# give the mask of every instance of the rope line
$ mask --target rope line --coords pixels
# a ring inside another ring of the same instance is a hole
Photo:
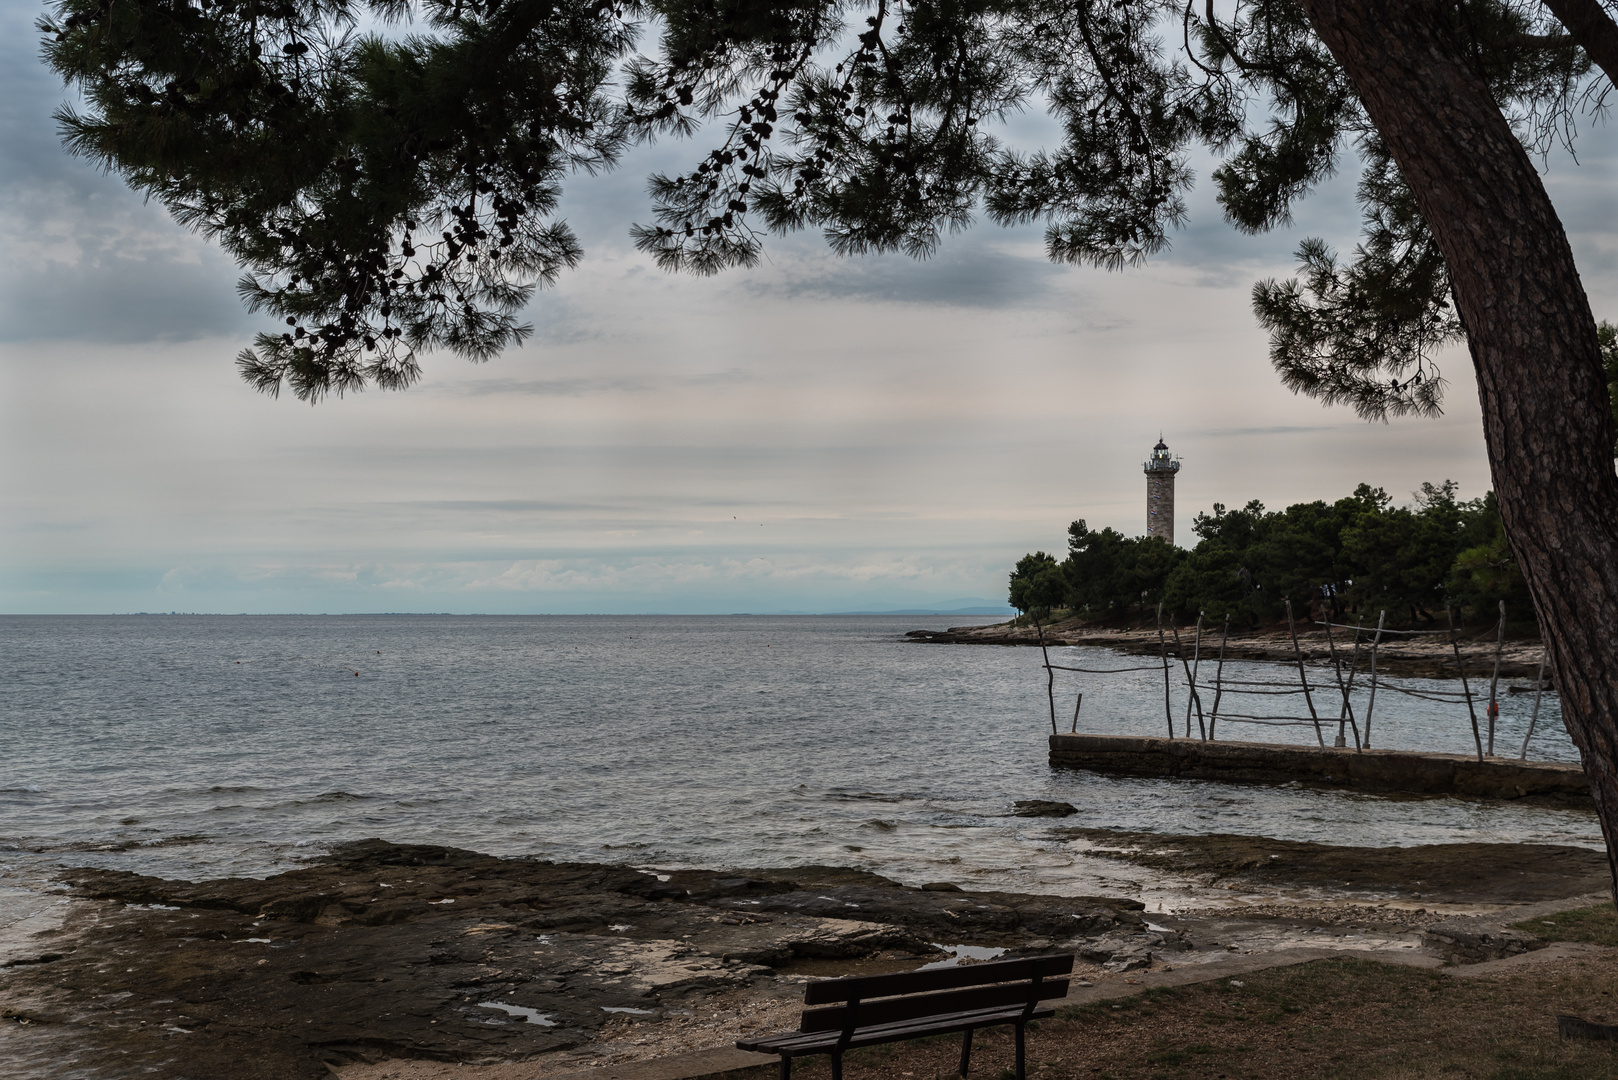
[[[1297,685],[1289,681],[1273,680],[1219,680],[1220,684],[1226,686],[1292,686]]]
[[[1460,692],[1440,691],[1420,691],[1398,687],[1390,684],[1383,684],[1383,689],[1415,697],[1442,703],[1461,703],[1467,700],[1467,695]]]

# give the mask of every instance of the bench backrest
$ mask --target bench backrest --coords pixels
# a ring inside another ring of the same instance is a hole
[[[846,1029],[851,1019],[860,1027],[1018,1004],[1031,1008],[1040,1001],[1066,997],[1074,956],[1065,954],[920,971],[819,981],[806,985],[800,1030],[805,1033]]]

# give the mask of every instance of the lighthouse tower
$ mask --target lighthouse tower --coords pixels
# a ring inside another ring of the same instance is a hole
[[[1143,466],[1147,481],[1147,535],[1174,544],[1174,493],[1175,477],[1182,463],[1172,456],[1161,437]]]

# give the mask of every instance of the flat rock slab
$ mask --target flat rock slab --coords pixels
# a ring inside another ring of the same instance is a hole
[[[1587,778],[1579,765],[1548,762],[1522,762],[1515,759],[1385,750],[1322,749],[1296,745],[1094,734],[1054,734],[1048,737],[1050,767],[1132,775],[1265,783],[1296,782],[1373,791],[1428,795],[1453,795],[1589,806],[1591,800]]]

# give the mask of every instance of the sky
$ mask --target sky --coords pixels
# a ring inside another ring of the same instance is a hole
[[[761,267],[705,278],[666,275],[633,249],[628,226],[649,219],[645,175],[695,161],[703,143],[666,142],[634,152],[613,175],[570,183],[560,211],[585,243],[585,262],[529,306],[534,338],[483,365],[433,353],[418,387],[309,404],[257,394],[236,376],[232,358],[266,322],[240,308],[233,263],[119,182],[61,151],[50,114],[70,96],[35,57],[34,4],[0,1],[0,493],[0,613],[212,612],[707,613],[945,608],[1003,602],[1008,570],[1028,550],[1062,551],[1070,521],[1145,532],[1144,460],[1160,434],[1180,457],[1175,538],[1189,544],[1193,515],[1212,506],[1336,499],[1366,481],[1404,501],[1424,481],[1457,480],[1464,498],[1489,488],[1476,392],[1464,350],[1440,357],[1450,385],[1444,417],[1369,424],[1282,388],[1247,302],[1254,280],[1291,275],[1298,240],[1311,235],[1351,249],[1357,226],[1353,162],[1302,206],[1293,227],[1250,238],[1224,224],[1205,182],[1193,193],[1191,224],[1147,269],[1118,273],[1048,263],[1039,230],[979,226],[949,240],[932,260],[834,257],[814,234],[772,239]],[[1618,136],[1599,124],[1579,143],[1579,160],[1553,154],[1544,169],[1598,317],[1618,319]],[[1033,145],[1050,132],[1046,118],[1016,123],[1011,138]]]

